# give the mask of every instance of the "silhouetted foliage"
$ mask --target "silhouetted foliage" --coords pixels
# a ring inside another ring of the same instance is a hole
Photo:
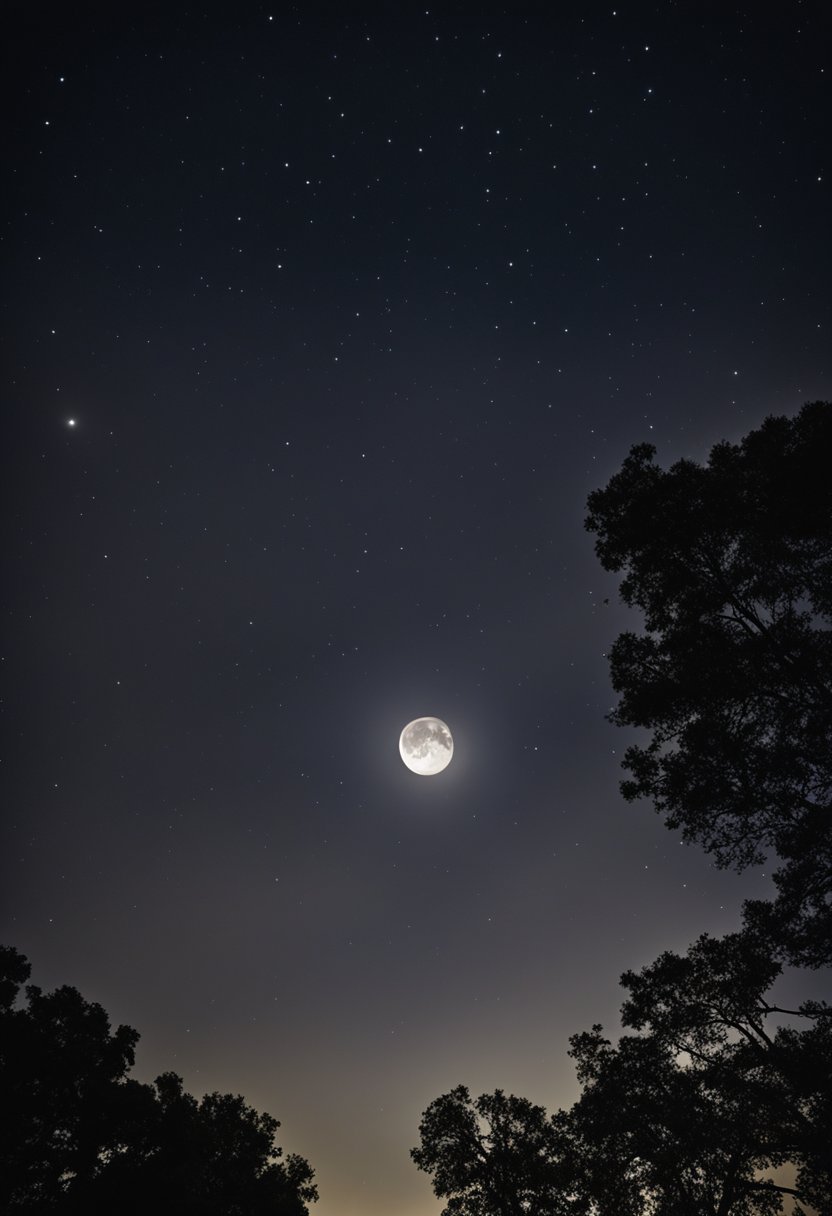
[[[291,1154],[284,1160],[273,1139],[280,1123],[269,1115],[256,1112],[237,1095],[213,1093],[198,1101],[183,1091],[181,1078],[172,1073],[162,1074],[151,1087],[128,1078],[139,1033],[124,1025],[112,1031],[105,1011],[66,985],[47,995],[34,985],[25,987],[26,1004],[15,1005],[19,990],[31,974],[27,960],[14,949],[0,946],[0,1210],[93,1215],[100,1213],[146,1216],[149,1212],[175,1211],[181,1216],[302,1216],[317,1197],[311,1168],[303,1158]]]
[[[637,445],[605,488],[589,495],[586,527],[597,535],[596,550],[605,570],[623,572],[621,599],[643,612],[645,632],[620,634],[609,655],[613,685],[620,698],[610,718],[616,724],[648,728],[649,744],[628,747],[623,764],[632,776],[621,785],[626,799],[649,796],[670,827],[681,829],[685,839],[700,842],[722,866],[742,867],[761,862],[770,848],[786,863],[774,877],[780,894],[774,907],[757,903],[748,908],[749,923],[773,935],[784,957],[799,965],[818,966],[832,961],[832,479],[832,405],[814,402],[793,418],[769,418],[739,444],[722,443],[713,448],[706,467],[684,459],[665,472],[654,464],[655,448]]]
[[[449,1199],[444,1212],[451,1216],[554,1216],[575,1211],[561,1191],[562,1178],[558,1160],[558,1138],[554,1124],[542,1107],[499,1091],[472,1100],[466,1087],[460,1086],[430,1103],[420,1123],[421,1145],[410,1152],[417,1167],[432,1175],[434,1193],[440,1198]]]
[[[640,1033],[624,1035],[614,1047],[597,1027],[570,1040],[584,1092],[569,1116],[583,1166],[585,1186],[602,1213],[712,1214],[738,1216],[781,1212],[784,1193],[826,1211],[832,1199],[832,1024],[828,1007],[810,1002],[793,1011],[782,1010],[765,997],[780,970],[764,944],[738,932],[718,941],[702,935],[684,957],[668,952],[638,974],[627,972],[621,982],[630,994],[622,1009],[622,1023]],[[777,1186],[770,1174],[788,1162],[798,1171],[792,1189]]]
[[[832,1009],[811,1001],[796,1010],[781,1010],[765,995],[781,970],[762,943],[744,932],[717,941],[703,935],[683,957],[668,952],[640,972],[621,977],[628,994],[621,1020],[632,1032],[611,1043],[598,1025],[570,1040],[583,1093],[572,1108],[549,1117],[543,1109],[497,1091],[472,1102],[464,1086],[432,1102],[421,1122],[422,1145],[411,1154],[419,1167],[432,1174],[435,1194],[448,1200],[448,1216],[504,1216],[547,1212],[575,1216],[766,1216],[792,1209],[792,1201],[832,1212]],[[788,1163],[797,1171],[791,1187],[777,1181],[775,1170]]]

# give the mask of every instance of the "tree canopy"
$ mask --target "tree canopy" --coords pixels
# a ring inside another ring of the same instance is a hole
[[[18,1004],[19,992],[31,973],[27,959],[13,948],[0,947],[0,1209],[89,1216],[117,1211],[128,1216],[171,1210],[183,1216],[307,1216],[307,1204],[318,1198],[309,1164],[296,1154],[285,1158],[273,1139],[280,1123],[270,1115],[256,1112],[237,1095],[212,1093],[198,1101],[183,1090],[182,1079],[172,1073],[162,1074],[151,1087],[128,1078],[139,1034],[127,1025],[112,1030],[104,1009],[67,985],[45,995],[36,985],[25,987],[25,1002]]]
[[[719,940],[702,935],[683,957],[669,951],[639,973],[626,972],[620,981],[629,994],[622,1008],[622,1025],[637,1032],[623,1035],[615,1046],[603,1037],[600,1026],[571,1040],[583,1092],[569,1119],[584,1161],[586,1184],[602,1212],[617,1212],[704,1213],[744,1216],[781,1211],[783,1195],[794,1194],[801,1202],[826,1210],[832,1196],[828,1145],[832,1140],[832,1010],[813,1001],[786,1011],[767,996],[780,971],[764,942],[738,932]],[[777,1181],[776,1171],[788,1162],[797,1172],[791,1188]]]
[[[832,1204],[832,1019],[829,1007],[814,1002],[786,1011],[767,998],[780,969],[762,942],[743,933],[718,940],[703,935],[683,957],[669,952],[637,974],[629,971],[621,978],[628,995],[622,1010],[622,1025],[633,1031],[612,1044],[599,1025],[570,1039],[582,1093],[571,1109],[548,1116],[543,1108],[499,1091],[473,1100],[462,1085],[432,1103],[420,1124],[421,1145],[411,1153],[418,1167],[431,1174],[436,1195],[447,1199],[446,1216],[517,1216],[547,1213],[587,1216],[771,1216],[793,1201],[826,1212]],[[797,1175],[786,1185],[777,1171],[788,1163]]]
[[[472,1100],[467,1087],[459,1086],[431,1103],[420,1121],[421,1144],[410,1153],[418,1168],[432,1175],[435,1195],[449,1200],[444,1211],[450,1216],[550,1216],[573,1211],[562,1192],[556,1127],[543,1108],[499,1090]]]
[[[621,784],[625,798],[649,797],[669,825],[705,847],[720,866],[744,867],[763,861],[770,849],[785,863],[774,876],[779,893],[775,906],[752,905],[748,915],[758,928],[775,936],[783,956],[800,965],[817,966],[832,961],[832,628],[832,404],[807,404],[795,418],[771,417],[737,444],[719,443],[705,465],[682,459],[665,472],[654,463],[655,447],[636,445],[607,486],[589,495],[586,527],[597,536],[596,551],[605,569],[623,573],[621,599],[643,613],[644,632],[620,634],[609,653],[612,684],[620,699],[610,717],[615,724],[648,729],[649,742],[628,747],[623,763],[631,776]]]

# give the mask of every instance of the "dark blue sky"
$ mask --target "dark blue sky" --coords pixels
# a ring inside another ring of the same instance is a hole
[[[3,318],[6,518],[4,939],[29,955],[38,984],[70,983],[141,1032],[138,1075],[176,1068],[191,1091],[232,1090],[282,1119],[282,1144],[307,1156],[319,1175],[321,1216],[419,1216],[438,1207],[408,1157],[426,1103],[457,1083],[518,1092],[555,1109],[576,1094],[566,1037],[598,1020],[616,1027],[619,972],[737,923],[743,897],[768,889],[765,876],[721,874],[642,807],[625,806],[616,790],[626,738],[603,720],[613,700],[603,652],[628,621],[582,527],[587,493],[609,480],[634,442],[653,441],[664,465],[832,393],[829,353],[828,17],[822,4],[785,4],[774,17],[732,4],[613,4],[489,7],[263,5],[9,9],[11,99],[3,235],[7,275]],[[455,734],[454,762],[436,779],[409,774],[396,752],[401,726],[420,714],[438,714]]]

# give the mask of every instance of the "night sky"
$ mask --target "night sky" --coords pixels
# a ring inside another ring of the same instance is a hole
[[[739,925],[742,899],[771,889],[764,873],[721,873],[699,848],[682,846],[647,805],[626,806],[617,790],[626,735],[603,720],[613,701],[604,654],[629,617],[582,527],[587,494],[616,472],[632,443],[653,441],[663,466],[832,394],[829,336],[828,18],[823,3],[748,4],[628,4],[491,6],[340,5],[7,6],[3,355],[5,531],[3,940],[25,952],[45,989],[67,982],[141,1032],[136,1077],[177,1070],[191,1092],[232,1091],[281,1119],[280,1144],[309,1158],[318,1175],[320,1216],[428,1216],[440,1206],[409,1158],[424,1107],[456,1084],[515,1092],[554,1109],[578,1095],[566,1038],[597,1020],[616,1030],[620,972]],[[401,727],[431,713],[452,729],[455,758],[440,776],[415,776],[398,758]]]

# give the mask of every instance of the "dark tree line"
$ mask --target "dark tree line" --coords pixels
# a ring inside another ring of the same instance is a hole
[[[621,599],[642,613],[643,630],[621,634],[610,652],[611,678],[619,699],[610,721],[650,732],[646,744],[633,744],[625,753],[624,799],[649,798],[669,826],[700,845],[723,867],[744,868],[777,856],[774,900],[746,902],[742,930],[717,941],[703,934],[683,956],[668,952],[639,973],[625,972],[621,1036],[613,1043],[598,1025],[570,1039],[582,1095],[570,1110],[553,1114],[500,1090],[474,1100],[462,1085],[434,1101],[424,1114],[413,1160],[429,1174],[448,1216],[767,1216],[783,1212],[832,1214],[832,1008],[810,1000],[788,1010],[776,1006],[770,991],[784,964],[820,968],[832,959],[832,405],[814,402],[793,419],[769,418],[739,444],[718,444],[705,467],[686,459],[662,471],[651,445],[636,446],[606,487],[589,495],[587,525],[604,569],[622,574]]]
[[[45,995],[36,985],[26,985],[24,1002],[17,999],[31,972],[27,959],[13,948],[0,947],[0,1210],[74,1216],[118,1213],[130,1216],[169,1211],[188,1216],[307,1216],[309,1203],[317,1198],[312,1169],[300,1155],[283,1156],[274,1139],[279,1123],[272,1116],[256,1112],[237,1095],[212,1093],[198,1101],[183,1090],[182,1078],[167,1072],[149,1086],[129,1078],[139,1034],[127,1025],[113,1030],[102,1006],[85,1001],[76,989],[65,986]]]

